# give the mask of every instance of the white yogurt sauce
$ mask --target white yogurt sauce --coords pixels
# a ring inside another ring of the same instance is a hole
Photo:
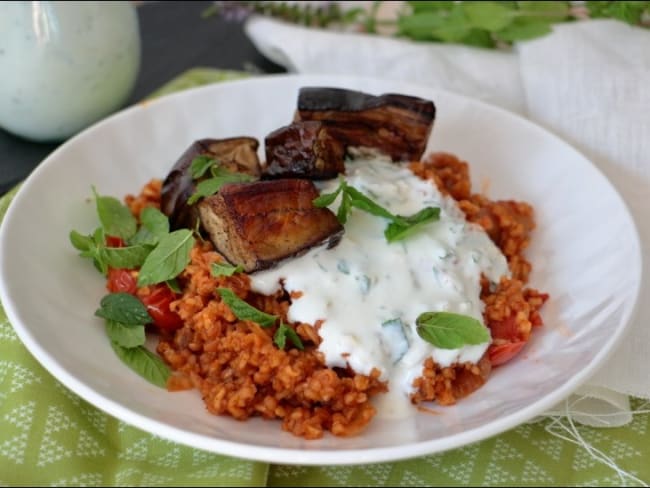
[[[427,206],[440,207],[440,220],[424,226],[404,240],[388,244],[384,235],[387,220],[353,208],[345,225],[345,233],[339,245],[331,249],[315,248],[303,256],[286,261],[276,268],[251,275],[252,289],[260,293],[271,294],[283,285],[288,292],[301,291],[301,297],[293,300],[288,313],[288,320],[313,324],[320,319],[324,321],[319,331],[322,341],[319,347],[330,367],[350,367],[358,373],[369,374],[374,367],[381,371],[383,380],[389,380],[390,395],[384,395],[379,413],[385,416],[403,416],[409,411],[408,396],[414,391],[413,380],[422,374],[423,363],[429,356],[442,367],[464,362],[478,362],[490,343],[453,350],[439,349],[420,338],[416,332],[415,321],[422,312],[447,311],[471,316],[482,322],[483,303],[480,299],[480,276],[483,272],[493,283],[508,272],[506,259],[481,228],[468,222],[454,200],[441,194],[435,185],[416,176],[405,167],[381,160],[347,162],[346,182],[395,214],[410,215]],[[322,193],[334,191],[339,181],[333,180],[322,185]],[[336,212],[339,198],[330,208]]]

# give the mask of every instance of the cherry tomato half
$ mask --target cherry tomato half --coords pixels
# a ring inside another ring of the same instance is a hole
[[[146,307],[149,314],[152,317],[154,325],[161,329],[170,330],[175,330],[183,326],[183,322],[179,315],[169,309],[172,301],[176,300],[176,295],[166,284],[162,283],[151,287],[151,293],[146,295],[138,293],[140,299]]]
[[[136,278],[132,275],[131,270],[123,269],[109,268],[107,286],[108,290],[113,293],[122,292],[131,294],[135,294],[137,290],[137,285]]]
[[[509,361],[517,355],[525,345],[525,340],[497,345],[492,345],[488,350],[488,356],[493,367],[494,366],[501,365]]]
[[[119,237],[113,236],[106,236],[105,239],[107,248],[108,247],[125,247],[125,244],[123,240]]]

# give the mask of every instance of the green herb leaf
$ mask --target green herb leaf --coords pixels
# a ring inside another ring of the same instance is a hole
[[[162,238],[156,247],[149,254],[141,267],[138,278],[138,285],[139,287],[163,282],[174,278],[181,273],[190,261],[190,253],[195,241],[190,230],[186,229],[181,229],[168,234]]]
[[[75,249],[82,251],[88,251],[92,249],[94,245],[93,237],[83,235],[76,231],[72,230],[69,235],[70,241]]]
[[[375,202],[355,188],[351,186],[346,186],[346,193],[350,196],[351,202],[350,200],[351,205],[373,215],[393,220],[396,217],[390,212]]]
[[[132,237],[136,233],[137,227],[137,222],[135,218],[127,207],[114,197],[98,195],[94,187],[93,190],[95,197],[98,216],[104,231],[106,235],[118,237],[126,240]]]
[[[146,308],[140,300],[131,294],[120,292],[109,294],[103,297],[100,303],[100,307],[95,313],[95,315],[106,319],[124,324],[133,325],[150,323],[152,320],[148,313]]]
[[[536,38],[548,34],[552,30],[548,21],[538,20],[540,21],[524,21],[517,19],[511,24],[496,33],[496,36],[503,41],[512,42],[520,40],[526,40]]]
[[[216,277],[223,276],[231,276],[236,273],[240,273],[244,270],[242,266],[238,265],[234,266],[228,263],[213,263],[211,267],[211,272],[212,276]]]
[[[196,203],[200,198],[210,196],[218,192],[223,185],[231,183],[242,183],[252,181],[253,179],[250,175],[239,173],[228,173],[221,176],[216,176],[212,178],[204,180],[198,183],[194,194],[190,196],[187,202],[190,205]]]
[[[162,388],[166,387],[167,381],[171,373],[168,367],[162,360],[162,359],[148,350],[143,346],[128,348],[121,346],[111,340],[111,345],[114,351],[117,355],[127,366],[146,380],[153,384]]]
[[[294,329],[283,323],[281,323],[274,335],[274,342],[278,347],[280,349],[284,349],[286,345],[286,340],[287,338],[292,342],[294,346],[300,350],[304,350],[304,346],[300,338]]]
[[[183,292],[182,291],[178,282],[176,278],[175,278],[165,281],[166,284],[172,292],[179,294]]]
[[[217,288],[217,291],[223,300],[230,308],[235,316],[241,320],[248,320],[257,323],[262,327],[272,327],[276,322],[279,317],[265,313],[255,308],[240,298],[231,290],[227,288]]]
[[[160,239],[169,233],[169,219],[160,211],[153,207],[147,207],[140,213],[140,219],[142,224],[134,236],[130,239],[130,244],[145,244],[156,245]]]
[[[479,321],[473,317],[447,312],[424,312],[416,320],[417,331],[419,336],[424,340],[437,347],[443,349],[458,349],[466,345],[476,345],[488,342],[490,339],[490,335],[486,327]]]
[[[542,17],[551,20],[564,20],[569,14],[570,8],[568,2],[556,1],[518,1],[517,5],[520,11],[516,14],[521,17]]]
[[[195,158],[191,161],[190,171],[193,179],[197,179],[203,176],[213,165],[217,164],[216,160],[208,156],[204,155],[200,155]]]
[[[136,245],[123,247],[105,247],[102,252],[105,261],[110,267],[117,268],[123,268],[130,269],[140,267],[144,262],[151,251],[152,247],[149,245],[140,244]]]
[[[332,204],[345,186],[348,185],[342,180],[339,185],[335,191],[331,193],[322,194],[312,201],[313,205],[318,208],[323,208],[328,206]]]
[[[342,195],[340,204],[337,213],[337,218],[342,225],[346,223],[352,206],[350,197],[347,193],[343,193]]]
[[[111,341],[125,348],[131,348],[140,346],[145,343],[146,338],[144,325],[128,325],[110,320],[106,320],[106,332]]]
[[[388,242],[393,242],[404,239],[420,228],[421,226],[439,219],[440,211],[439,207],[426,207],[415,214],[406,217],[400,216],[388,225],[384,233]]]
[[[494,31],[502,29],[512,22],[514,18],[514,12],[507,7],[496,2],[484,1],[478,2],[462,2],[463,10],[469,22],[472,27]]]

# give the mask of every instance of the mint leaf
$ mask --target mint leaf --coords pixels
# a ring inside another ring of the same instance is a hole
[[[170,226],[168,218],[159,210],[153,207],[147,207],[141,211],[140,217],[141,226],[133,237],[129,241],[130,244],[143,244],[156,245],[160,239],[169,233]]]
[[[274,342],[278,347],[280,349],[284,349],[286,345],[286,340],[287,338],[292,342],[294,346],[300,350],[304,350],[304,346],[300,338],[294,329],[283,323],[281,323],[274,335]]]
[[[109,320],[129,325],[146,324],[152,322],[145,306],[139,299],[132,295],[123,292],[109,294],[103,297],[100,303],[100,307],[95,313],[95,315]]]
[[[490,341],[490,335],[486,327],[478,320],[472,317],[448,312],[425,312],[418,316],[416,320],[416,326],[418,335],[424,340],[437,347],[443,349],[458,349],[466,345],[476,345],[485,343]]]
[[[135,218],[127,207],[114,197],[98,195],[94,187],[93,192],[95,196],[97,212],[103,229],[106,235],[118,237],[127,240],[135,234],[137,229],[137,222]]]
[[[102,252],[103,257],[108,266],[115,268],[121,268],[132,269],[142,266],[142,265],[151,251],[152,247],[148,245],[139,244],[137,245],[122,247],[105,247]]]
[[[230,308],[235,316],[241,320],[247,320],[258,323],[262,327],[272,327],[276,322],[278,317],[276,316],[265,313],[255,308],[240,298],[231,290],[227,288],[217,288],[217,291],[223,300]]]
[[[171,373],[167,365],[163,362],[161,358],[152,353],[143,346],[128,348],[121,346],[111,340],[111,345],[115,353],[122,361],[127,366],[146,380],[153,384],[162,388],[166,387],[167,381]]]
[[[462,7],[465,14],[469,22],[472,27],[494,31],[504,28],[513,21],[515,15],[513,11],[504,5],[494,2],[484,1],[479,2],[463,2]]]
[[[387,227],[384,232],[386,238],[389,243],[404,239],[420,228],[422,226],[428,223],[439,220],[440,210],[438,207],[426,207],[417,213],[407,217],[399,216],[392,222]]]
[[[352,186],[346,186],[345,190],[350,197],[350,204],[353,206],[373,215],[386,218],[391,220],[395,218],[393,214],[381,206]]]
[[[196,203],[200,198],[210,196],[218,192],[223,185],[231,183],[242,183],[252,181],[253,179],[250,175],[239,173],[228,173],[221,176],[216,176],[212,178],[204,180],[198,183],[194,194],[192,194],[186,202],[190,205]]]
[[[106,320],[106,332],[111,341],[125,348],[131,348],[143,345],[146,338],[144,325],[128,325],[110,320]]]
[[[91,250],[94,245],[93,237],[83,235],[76,231],[72,230],[69,235],[70,241],[75,249],[82,251],[87,251]]]
[[[147,257],[140,270],[137,283],[138,287],[159,283],[175,278],[179,274],[180,274],[190,261],[190,253],[195,241],[190,230],[186,229],[180,229],[164,236],[153,250]]]
[[[212,276],[216,277],[223,276],[231,276],[236,273],[241,273],[245,269],[240,265],[235,266],[228,263],[213,263],[211,267],[211,272]]]
[[[195,158],[191,161],[190,171],[193,179],[197,179],[203,176],[213,165],[217,164],[216,160],[208,156],[204,155],[200,155]]]

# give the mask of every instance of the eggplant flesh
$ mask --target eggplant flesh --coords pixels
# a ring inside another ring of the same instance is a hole
[[[193,178],[191,171],[192,161],[199,156],[207,156],[218,161],[222,167],[232,172],[239,172],[247,174],[258,179],[261,171],[257,151],[259,144],[256,139],[249,137],[236,137],[224,139],[203,139],[195,141],[179,158],[164,181],[161,192],[161,211],[169,217],[171,229],[186,228],[196,228],[198,213],[195,205],[188,205],[187,201],[195,191],[198,181]]]
[[[330,127],[330,134],[344,144],[347,148],[358,147],[375,149],[387,155],[394,161],[412,161],[419,160],[424,152],[432,129],[436,110],[432,101],[400,94],[386,94],[374,96],[362,92],[344,89],[323,87],[303,87],[299,92],[295,121],[323,121]]]
[[[341,141],[332,136],[332,130],[324,123],[317,121],[299,121],[278,129],[266,136],[265,141],[266,164],[262,171],[263,178],[289,178],[293,177],[313,179],[317,180],[334,178],[340,173],[345,173],[344,157],[345,153],[345,147]]]
[[[303,179],[278,179],[248,183],[228,184],[223,186],[217,194],[203,199],[198,205],[202,225],[216,249],[221,254],[233,265],[241,265],[247,273],[273,267],[284,259],[301,255],[314,246],[325,245],[332,247],[339,243],[344,230],[334,214],[328,208],[316,208],[311,202],[320,195],[312,181]]]

